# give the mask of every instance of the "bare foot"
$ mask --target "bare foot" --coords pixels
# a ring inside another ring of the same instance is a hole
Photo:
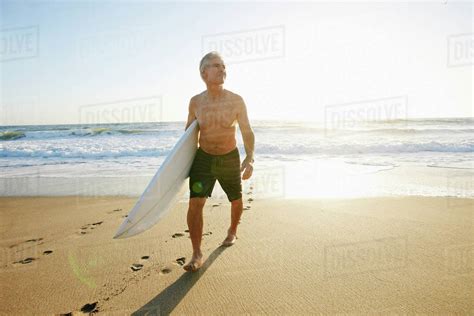
[[[193,256],[190,262],[183,267],[186,271],[194,272],[196,271],[202,266],[203,262],[202,258],[203,258],[202,254],[198,256],[193,255]]]
[[[228,230],[228,235],[226,239],[222,242],[222,245],[228,247],[228,246],[232,246],[236,241],[237,237],[235,232],[230,232],[232,231]]]

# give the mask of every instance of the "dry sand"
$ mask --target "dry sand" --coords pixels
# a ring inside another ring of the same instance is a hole
[[[67,313],[80,314],[84,305],[97,302],[95,309],[100,315],[233,314],[415,314],[474,314],[473,276],[474,216],[473,199],[412,197],[335,200],[258,200],[244,203],[251,208],[244,211],[236,244],[228,248],[219,247],[220,242],[225,238],[230,219],[229,202],[209,200],[204,211],[203,251],[206,259],[205,265],[197,273],[185,272],[179,257],[188,261],[191,255],[191,243],[186,232],[186,204],[180,203],[161,222],[145,233],[128,239],[112,240],[113,234],[137,199],[120,197],[25,197],[21,198],[0,198],[0,244],[1,248],[0,277],[0,313],[9,315],[54,314]]]

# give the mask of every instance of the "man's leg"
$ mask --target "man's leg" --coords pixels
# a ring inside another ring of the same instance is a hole
[[[230,226],[228,230],[228,235],[226,239],[224,240],[223,245],[228,246],[229,246],[235,243],[237,231],[237,227],[240,222],[240,220],[243,210],[243,205],[242,198],[241,198],[231,202],[231,222]]]
[[[194,271],[200,268],[203,262],[202,258],[203,256],[201,250],[201,244],[203,229],[203,208],[206,202],[206,198],[195,197],[189,199],[189,206],[187,216],[187,221],[188,227],[193,249],[193,254],[190,262],[183,267],[187,271]]]

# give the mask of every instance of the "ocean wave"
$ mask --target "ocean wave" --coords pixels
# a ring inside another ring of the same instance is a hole
[[[142,130],[117,130],[118,133],[125,134],[135,134],[144,133],[144,131]]]
[[[302,155],[308,155],[318,157],[329,155],[343,156],[348,155],[366,155],[420,153],[424,152],[443,153],[470,153],[474,152],[474,143],[450,143],[429,142],[425,143],[395,143],[387,144],[383,143],[367,144],[351,144],[347,143],[333,144],[306,145],[293,143],[276,145],[267,143],[257,143],[256,150],[256,154],[261,155],[269,155],[273,157],[280,155],[288,157]],[[111,157],[115,158],[124,157],[145,157],[164,156],[168,154],[172,147],[171,145],[155,146],[151,144],[147,147],[143,145],[135,148],[123,144],[115,146],[115,145],[91,147],[89,141],[87,144],[75,143],[66,146],[58,145],[51,145],[42,148],[25,146],[14,146],[5,147],[0,150],[0,157],[4,158],[11,157],[52,158],[79,158],[94,159]],[[246,152],[240,143],[239,148],[242,155]]]
[[[428,118],[400,119],[382,122],[379,123],[386,124],[394,123],[413,124],[435,125],[444,124],[466,124],[470,125],[474,123],[474,118],[470,117],[465,117],[461,118]]]
[[[138,135],[164,136],[175,135],[179,135],[184,132],[184,129],[180,130],[169,129],[159,130],[154,130],[150,129],[146,130],[134,129],[117,129],[102,127],[92,128],[75,129],[62,129],[52,130],[30,131],[20,131],[22,130],[0,132],[0,141],[13,140],[21,138],[24,140],[45,140],[69,138],[82,138],[87,137],[110,136],[122,136],[124,137]]]
[[[415,136],[442,135],[446,136],[452,134],[467,134],[474,133],[474,129],[466,128],[390,128],[374,128],[370,129],[366,128],[356,128],[352,129],[348,128],[333,129],[329,128],[313,127],[287,127],[276,128],[278,127],[255,127],[254,130],[256,133],[269,134],[273,133],[278,134],[286,134],[291,133],[295,135],[298,134],[310,134],[326,136],[341,136],[348,135],[352,136],[363,135],[361,136],[375,134],[373,135],[402,136]]]
[[[122,129],[102,128],[93,128],[87,130],[81,134],[79,135],[82,136],[96,136],[105,134],[110,135],[122,134],[126,135],[133,134],[143,134],[157,132],[152,130],[150,130],[126,129]],[[74,131],[71,135],[77,135]],[[167,131],[160,131],[162,133]]]
[[[474,130],[473,126],[474,120],[469,118],[459,119],[401,120],[388,122],[373,122],[352,127],[348,126],[332,129],[330,124],[318,123],[296,122],[257,121],[252,125],[256,136],[270,136],[290,138],[300,136],[317,138],[330,137],[367,137],[372,135],[398,138],[402,139],[411,136],[432,138],[433,135],[448,138],[452,135],[468,138],[472,137]],[[181,135],[184,131],[184,122],[163,122],[159,123],[148,123],[90,124],[31,126],[10,126],[0,127],[0,141],[21,139],[25,140],[32,140],[72,138],[103,137],[133,137],[137,135],[144,135],[158,137],[165,135]]]
[[[0,135],[0,139],[3,140],[13,140],[25,137],[25,133],[20,131],[7,131],[5,132],[1,132]]]
[[[134,150],[126,149],[107,150],[91,152],[85,148],[71,148],[67,149],[63,148],[52,148],[45,150],[37,150],[33,151],[28,149],[19,148],[17,149],[12,149],[8,150],[4,149],[0,150],[0,158],[64,158],[70,159],[74,158],[89,159],[116,158],[129,157],[155,157],[168,155],[171,150],[170,148],[161,148],[139,149]]]
[[[81,137],[88,136],[96,136],[103,135],[105,134],[110,135],[117,132],[118,131],[111,129],[113,128],[100,127],[96,127],[98,128],[82,128],[84,129],[74,131],[69,134],[72,136],[83,136]]]
[[[383,144],[378,143],[374,144],[329,144],[313,145],[293,144],[283,145],[263,144],[257,145],[256,153],[263,154],[307,155],[324,154],[337,155],[360,154],[386,154],[430,152],[451,153],[467,153],[474,152],[474,143],[441,143],[432,141],[424,143],[405,143]]]
[[[376,134],[399,135],[421,135],[440,134],[444,135],[453,134],[473,133],[474,129],[468,129],[448,128],[450,129],[444,128],[418,128],[414,129],[414,128],[407,129],[399,128],[394,129],[378,129],[358,131],[359,133],[368,134]],[[350,131],[353,132],[358,132],[356,131]]]

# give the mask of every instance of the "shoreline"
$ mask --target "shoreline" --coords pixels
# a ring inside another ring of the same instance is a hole
[[[192,252],[186,221],[187,203],[179,202],[163,220],[145,233],[126,239],[112,240],[114,233],[136,201],[136,197],[88,197],[84,196],[52,197],[0,197],[0,244],[3,255],[0,264],[0,281],[2,285],[0,314],[53,314],[70,313],[82,315],[81,308],[96,302],[95,309],[104,315],[142,315],[148,312],[181,314],[308,313],[338,314],[397,313],[472,313],[474,306],[472,301],[474,277],[473,259],[474,249],[473,207],[474,199],[431,197],[390,197],[346,199],[257,199],[249,202],[250,195],[244,195],[244,206],[251,206],[243,213],[236,244],[228,248],[218,247],[226,235],[230,219],[230,202],[211,198],[205,205],[202,248],[206,262],[197,273],[186,273],[182,268],[182,262],[188,262]]]
[[[469,198],[474,198],[474,191],[472,187],[473,169],[438,168],[415,166],[401,166],[385,170],[371,170],[372,166],[358,165],[357,169],[350,163],[351,169],[344,171],[337,171],[341,164],[333,164],[326,161],[313,164],[306,162],[299,162],[261,166],[255,169],[255,173],[251,179],[243,182],[243,192],[253,191],[255,198],[272,199],[282,198],[287,199],[320,199],[335,198],[340,199],[390,197],[397,196],[446,197]],[[99,176],[69,177],[58,177],[42,176],[39,172],[37,176],[0,177],[0,196],[9,197],[36,196],[47,196],[51,197],[60,196],[110,196],[139,197],[144,191],[155,173],[147,175],[103,177]],[[212,198],[224,199],[225,193],[217,182]],[[187,182],[180,193],[180,200],[188,199]]]

